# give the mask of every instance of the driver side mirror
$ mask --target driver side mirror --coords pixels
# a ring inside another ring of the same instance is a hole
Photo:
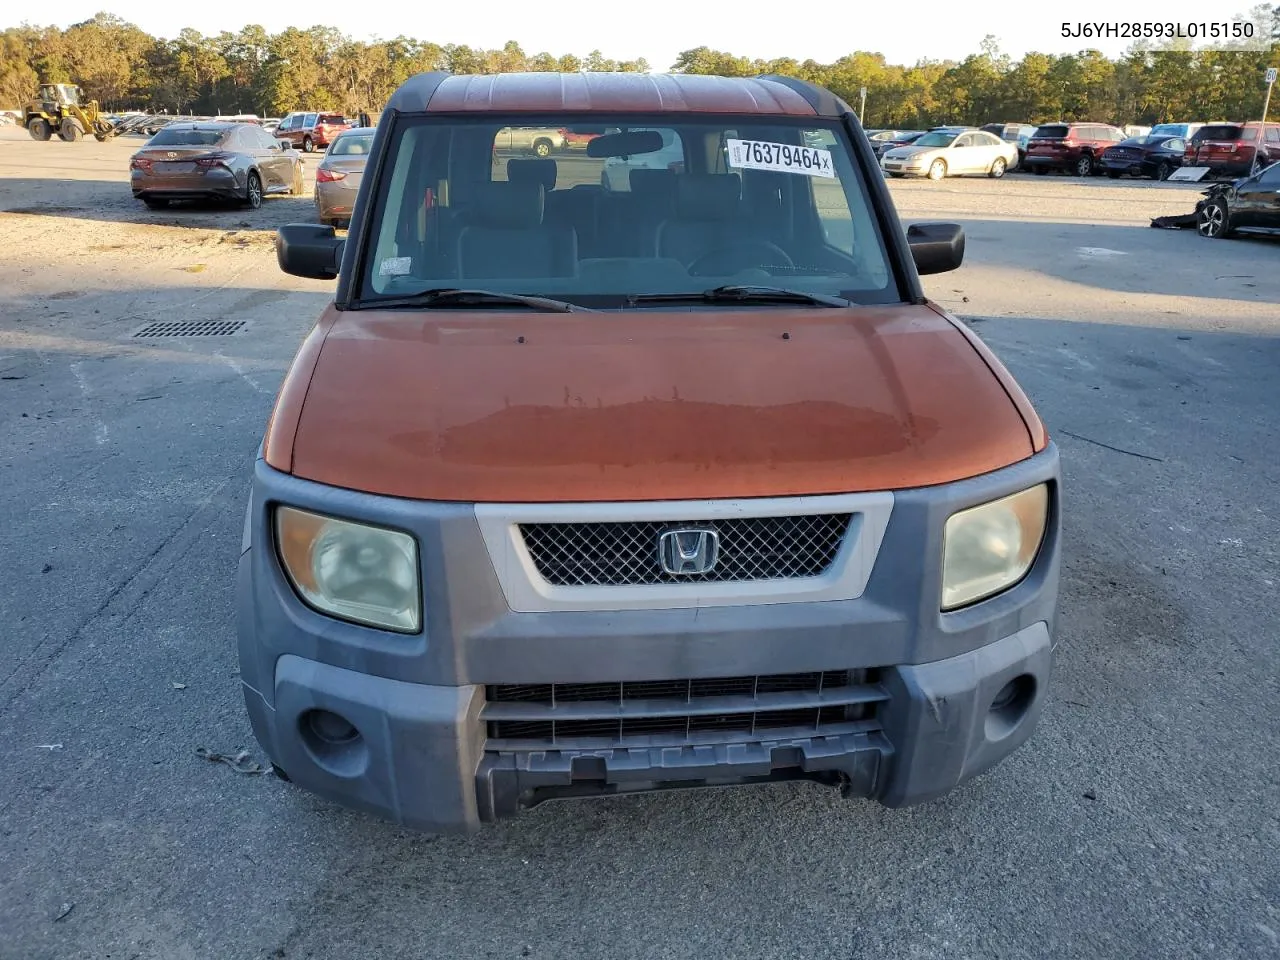
[[[277,261],[282,271],[292,275],[310,279],[332,279],[338,276],[345,240],[337,238],[334,226],[304,223],[284,225],[277,231],[276,244]]]
[[[276,141],[277,149],[284,151],[291,150],[292,148],[292,143],[289,139],[279,138]]]
[[[922,276],[952,271],[961,266],[965,250],[965,238],[963,229],[959,224],[932,222],[912,224],[907,228],[906,237],[918,274]]]

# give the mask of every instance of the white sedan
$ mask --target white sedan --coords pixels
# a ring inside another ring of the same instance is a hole
[[[928,133],[908,145],[886,151],[881,160],[882,169],[892,177],[915,176],[926,176],[934,180],[960,175],[984,175],[995,178],[1002,177],[1009,168],[1016,166],[1018,155],[1017,145],[980,130],[936,130]]]

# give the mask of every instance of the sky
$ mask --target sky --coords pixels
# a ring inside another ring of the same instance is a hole
[[[349,0],[309,0],[296,4],[175,3],[169,0],[65,0],[50,8],[14,3],[0,18],[0,26],[14,26],[25,19],[44,26],[43,12],[55,13],[57,26],[66,27],[105,9],[155,35],[170,38],[187,26],[206,34],[237,30],[247,22],[258,22],[273,34],[288,27],[331,26],[357,39],[389,38],[402,34],[418,39],[489,49],[515,39],[527,53],[586,54],[597,48],[608,58],[627,60],[644,57],[655,70],[668,69],[680,51],[703,45],[751,58],[793,57],[826,63],[857,50],[882,52],[890,63],[911,64],[922,58],[958,60],[977,51],[984,35],[994,34],[1002,51],[1017,59],[1027,52],[1072,53],[1091,46],[1118,57],[1131,41],[1063,39],[1063,22],[1168,22],[1195,23],[1226,20],[1252,7],[1252,0],[1210,4],[1200,0],[1135,0],[1119,5],[1110,0],[1079,0],[1069,5],[1005,0],[1005,15],[994,12],[1001,6],[952,0],[917,0],[899,5],[826,3],[779,3],[775,0],[738,0],[728,3],[705,0],[646,0],[629,3],[574,0],[489,0],[485,2],[375,3],[367,7]]]

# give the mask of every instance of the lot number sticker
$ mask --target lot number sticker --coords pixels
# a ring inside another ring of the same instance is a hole
[[[830,150],[762,141],[728,139],[726,143],[729,165],[736,168],[795,173],[834,179],[836,175],[833,166]]]

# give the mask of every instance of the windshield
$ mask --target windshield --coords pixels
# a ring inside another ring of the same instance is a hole
[[[370,150],[373,138],[372,134],[353,136],[342,136],[334,141],[329,151],[331,155],[343,156],[348,155],[367,155]]]
[[[913,146],[930,147],[946,147],[951,145],[958,135],[953,133],[939,132],[933,132],[921,136],[914,141]]]
[[[1068,127],[1061,125],[1046,125],[1036,129],[1032,136],[1033,139],[1062,139],[1067,137],[1068,133]]]
[[[1158,124],[1151,129],[1151,136],[1165,135],[1170,136],[1179,136],[1185,134],[1188,126],[1187,124]]]
[[[199,129],[166,127],[158,132],[148,143],[152,146],[209,146],[217,144],[226,132],[222,130],[203,130]]]
[[[675,113],[645,121],[596,115],[539,118],[538,127],[486,120],[402,120],[392,134],[370,225],[359,296],[365,302],[451,286],[556,298],[588,306],[620,306],[641,295],[698,293],[725,284],[773,285],[807,293],[878,303],[900,301],[866,190],[839,124],[737,116],[721,119]]]

